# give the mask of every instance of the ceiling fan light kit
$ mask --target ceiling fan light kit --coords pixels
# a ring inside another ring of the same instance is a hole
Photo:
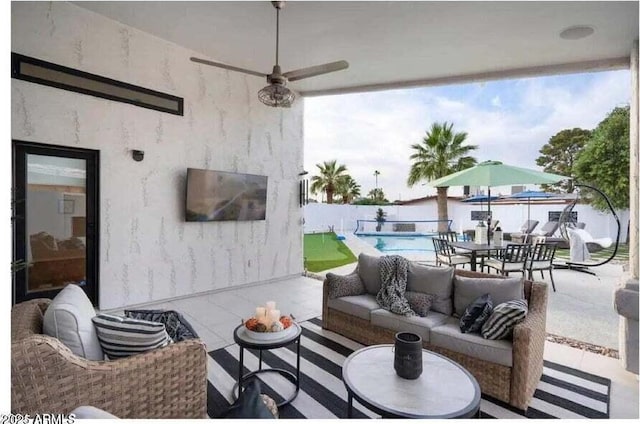
[[[276,46],[275,65],[271,74],[266,74],[217,62],[191,57],[192,61],[229,70],[240,72],[256,76],[265,77],[269,85],[258,91],[258,98],[263,104],[274,107],[290,107],[295,99],[296,96],[294,92],[286,87],[287,81],[295,81],[345,69],[349,66],[348,62],[343,60],[282,73],[278,62],[279,44],[279,13],[281,8],[284,7],[284,1],[272,1],[272,5],[276,8]]]
[[[265,105],[275,107],[290,107],[295,99],[295,93],[283,85],[271,84],[259,90],[258,95],[259,100]]]

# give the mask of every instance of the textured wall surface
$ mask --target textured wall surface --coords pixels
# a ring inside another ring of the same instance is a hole
[[[298,174],[302,169],[303,129],[303,103],[298,100],[291,109],[268,108],[259,102],[256,93],[265,83],[263,79],[195,64],[188,59],[197,53],[113,21],[69,3],[47,2],[14,2],[12,6],[12,51],[184,98],[184,116],[178,116],[23,81],[12,80],[12,138],[49,144],[73,146],[100,150],[100,309],[108,309],[289,276],[302,272],[301,210],[297,205]],[[267,221],[184,223],[185,178],[188,167],[268,175]],[[130,149],[145,150],[144,162],[134,162],[131,157]]]

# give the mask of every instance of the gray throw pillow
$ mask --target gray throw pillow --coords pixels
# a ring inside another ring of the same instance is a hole
[[[346,275],[339,275],[327,272],[326,277],[328,281],[328,295],[329,299],[333,299],[341,297],[361,295],[366,293],[365,287],[358,274],[354,273]]]
[[[404,293],[407,300],[411,309],[417,314],[421,317],[425,317],[428,313],[431,308],[433,302],[434,296],[429,294],[408,291]]]
[[[382,284],[379,267],[380,263],[380,257],[371,256],[361,253],[358,258],[357,272],[365,287],[367,293],[375,295],[380,291]]]
[[[460,317],[465,313],[465,309],[476,299],[486,293],[490,295],[494,305],[497,305],[511,300],[524,299],[524,280],[522,277],[506,278],[478,278],[455,276],[453,281],[454,287],[453,292],[455,316]]]
[[[453,311],[452,301],[453,285],[453,275],[454,269],[451,267],[436,267],[418,264],[410,262],[408,272],[407,291],[420,292],[433,295],[434,297],[431,309],[447,315],[451,315]]]

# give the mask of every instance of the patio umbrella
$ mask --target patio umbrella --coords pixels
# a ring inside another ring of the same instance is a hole
[[[527,190],[511,195],[510,198],[517,199],[527,199],[527,220],[530,220],[530,201],[532,198],[537,199],[554,197],[555,194],[541,191]]]
[[[492,196],[490,197],[486,195],[476,195],[462,200],[462,202],[478,202],[482,203],[491,200],[496,200],[500,197],[498,196]]]
[[[562,175],[542,172],[525,168],[506,165],[498,161],[485,161],[471,168],[466,169],[429,182],[429,186],[436,187],[462,186],[466,185],[481,186],[488,186],[488,204],[489,226],[490,228],[491,213],[490,209],[491,201],[491,187],[516,184],[552,184],[570,178]]]
[[[462,202],[471,203],[475,203],[479,202],[481,206],[481,210],[482,212],[483,204],[486,202],[499,199],[499,196],[492,196],[490,197],[486,195],[482,194],[478,195],[472,196],[462,200]]]

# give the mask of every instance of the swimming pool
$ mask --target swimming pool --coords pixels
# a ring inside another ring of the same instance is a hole
[[[369,234],[365,235],[359,234],[357,237],[382,252],[390,255],[395,254],[399,255],[412,254],[423,254],[432,255],[434,251],[434,247],[432,241],[433,235],[373,235]]]

